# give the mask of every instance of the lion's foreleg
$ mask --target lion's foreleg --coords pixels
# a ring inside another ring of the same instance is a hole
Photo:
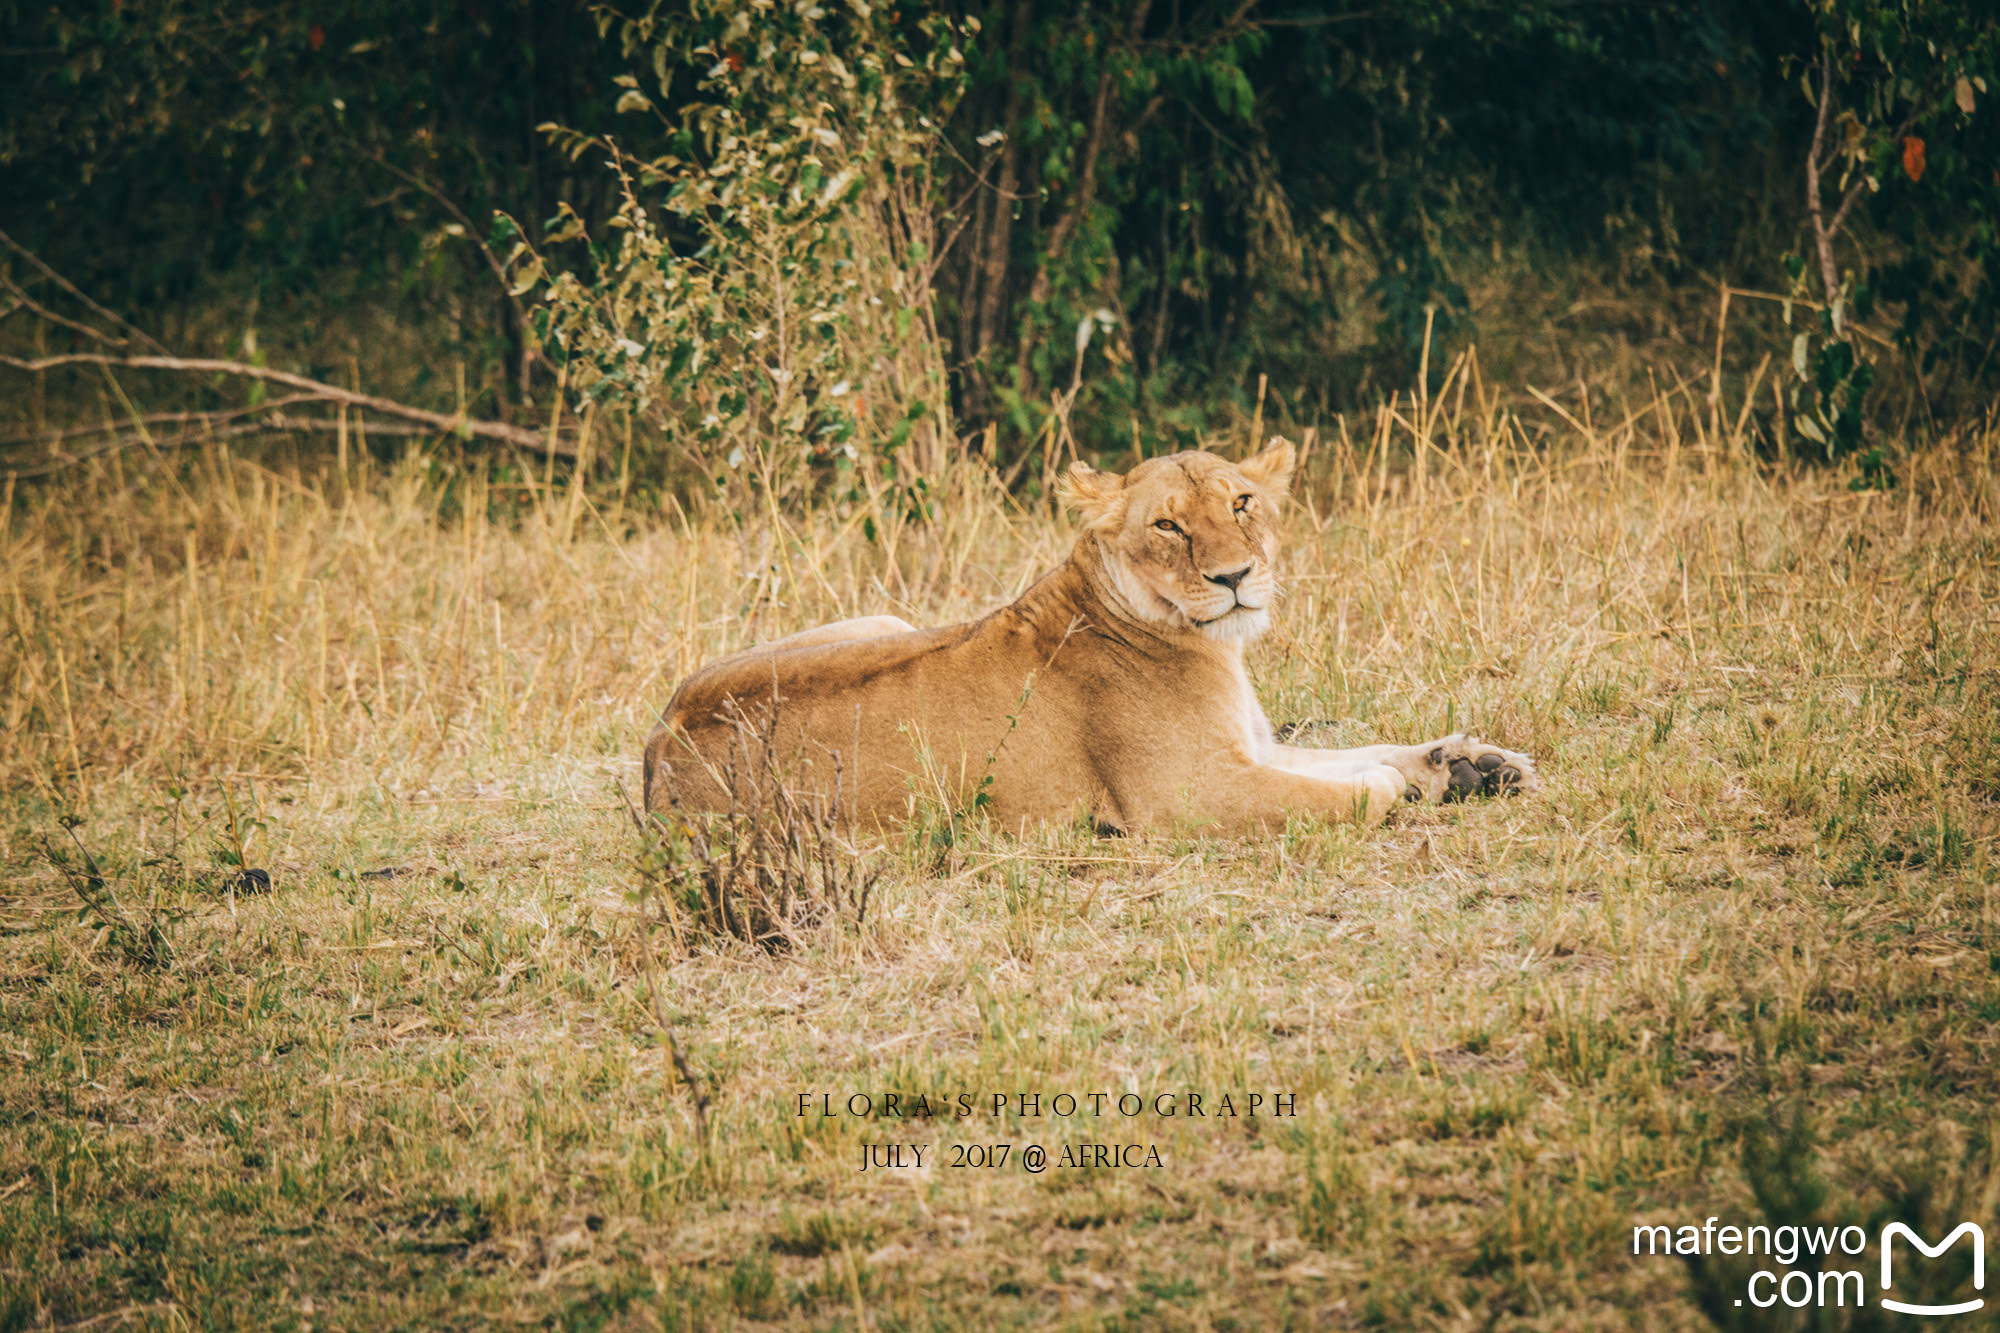
[[[1412,801],[1432,801],[1440,799],[1450,782],[1450,766],[1443,741],[1429,746],[1381,744],[1342,750],[1319,750],[1287,746],[1275,746],[1272,763],[1287,770],[1324,781],[1348,781],[1370,771],[1387,770],[1397,775],[1399,798]]]
[[[1291,814],[1316,815],[1338,821],[1355,821],[1368,828],[1380,823],[1402,796],[1405,784],[1397,770],[1380,764],[1335,777],[1323,777],[1265,764],[1246,764],[1211,777],[1196,794],[1195,809],[1201,818],[1217,826],[1214,831],[1230,836],[1259,832],[1274,834],[1282,831]]]
[[[1417,745],[1377,745],[1344,750],[1319,750],[1276,745],[1271,763],[1293,772],[1337,781],[1374,767],[1388,767],[1404,777],[1404,800],[1432,801],[1539,789],[1540,779],[1529,756],[1486,744],[1474,736],[1462,733]]]

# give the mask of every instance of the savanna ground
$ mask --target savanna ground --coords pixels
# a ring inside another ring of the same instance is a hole
[[[932,624],[993,609],[1062,555],[1070,529],[960,467],[931,522],[863,533],[864,516],[641,507],[622,488],[470,464],[448,443],[327,463],[320,443],[105,455],[11,489],[0,534],[5,890],[0,902],[0,1328],[737,1327],[1696,1328],[1733,1321],[1748,1270],[1630,1256],[1635,1221],[1946,1223],[1995,1220],[2000,1170],[2000,907],[1995,887],[2000,718],[1993,432],[1892,459],[1900,486],[1853,491],[1848,473],[1751,457],[1740,418],[1693,393],[1515,411],[1465,392],[1318,433],[1288,523],[1287,596],[1251,667],[1273,721],[1315,721],[1313,744],[1423,738],[1469,727],[1538,757],[1548,787],[1536,798],[1400,810],[1378,834],[1300,824],[1275,841],[1208,841],[1196,829],[1109,841],[1072,827],[1019,842],[980,827],[890,840],[864,921],[827,920],[785,951],[651,930],[620,790],[636,789],[639,746],[678,677],[709,656],[832,617],[887,611]],[[1295,1118],[991,1117],[991,1093],[1295,1093]],[[798,1115],[797,1094],[977,1093],[979,1115],[931,1122]],[[1021,1170],[1023,1147],[1154,1144],[1161,1167]],[[927,1144],[922,1170],[856,1172],[864,1144]],[[952,1168],[951,1145],[1013,1145],[1003,1169]],[[66,823],[104,871],[95,889]]]

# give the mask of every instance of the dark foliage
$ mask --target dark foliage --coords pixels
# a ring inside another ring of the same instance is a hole
[[[1434,0],[1380,6],[1203,0],[998,0],[959,13],[980,23],[951,137],[961,177],[939,193],[962,226],[938,279],[961,416],[1025,437],[1071,375],[1072,329],[1103,311],[1074,414],[1085,443],[1104,451],[1187,442],[1264,372],[1297,414],[1352,407],[1414,379],[1425,346],[1464,342],[1497,316],[1468,295],[1469,274],[1568,265],[1607,275],[1636,296],[1715,291],[1718,281],[1801,295],[1783,259],[1811,252],[1802,184],[1815,113],[1808,74],[1826,46],[1839,51],[1848,169],[1873,175],[1839,248],[1853,275],[1844,306],[1892,340],[1934,423],[1979,412],[1993,399],[2000,253],[2000,112],[1993,18],[1966,6],[1672,0],[1650,5]],[[578,0],[473,0],[268,7],[231,0],[102,0],[67,8],[0,1],[0,225],[107,303],[141,318],[231,301],[311,324],[384,308],[440,332],[439,353],[505,368],[492,379],[519,393],[523,332],[476,246],[496,208],[520,219],[532,243],[560,203],[602,219],[616,182],[596,161],[560,152],[538,124],[641,138],[667,121],[614,114],[628,60],[600,31],[619,28]],[[1805,381],[1827,378],[1856,350],[1829,320]],[[1861,446],[1860,417],[1829,407],[1834,453]],[[1867,382],[1835,376],[1842,404],[1861,402]],[[898,23],[931,11],[901,0]]]

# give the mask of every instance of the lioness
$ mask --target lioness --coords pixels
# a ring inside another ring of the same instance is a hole
[[[963,809],[983,792],[990,815],[1008,828],[1070,817],[1085,807],[1107,833],[1181,820],[1223,834],[1280,830],[1292,814],[1378,823],[1398,801],[1533,789],[1541,785],[1529,758],[1461,734],[1418,745],[1316,751],[1277,743],[1243,669],[1243,646],[1269,627],[1277,517],[1296,462],[1292,444],[1275,437],[1259,455],[1237,464],[1202,451],[1147,459],[1122,477],[1073,464],[1062,493],[1084,524],[1068,560],[1011,604],[975,622],[922,631],[893,616],[862,617],[810,629],[707,665],[681,684],[645,750],[645,802],[649,811],[729,809],[731,780],[766,746],[793,765],[785,782],[831,791],[837,768],[844,807],[864,822],[881,824],[906,815],[916,786]]]

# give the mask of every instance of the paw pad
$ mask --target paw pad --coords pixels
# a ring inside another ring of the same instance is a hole
[[[1449,782],[1442,799],[1448,802],[1464,800],[1471,796],[1483,794],[1485,777],[1473,762],[1461,757],[1451,760]]]
[[[1496,754],[1487,754],[1476,761],[1476,767],[1482,775],[1482,795],[1514,795],[1525,785],[1526,780],[1522,771],[1503,756]]]
[[[1486,753],[1475,760],[1459,757],[1451,760],[1449,781],[1442,798],[1446,801],[1461,801],[1477,796],[1515,795],[1530,785],[1527,775],[1503,753]]]

